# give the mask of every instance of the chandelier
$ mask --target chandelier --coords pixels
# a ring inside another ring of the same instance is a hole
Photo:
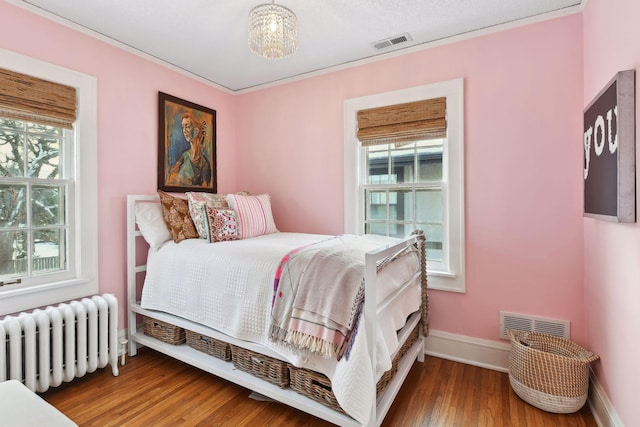
[[[295,14],[289,9],[283,6],[275,5],[272,0],[272,4],[264,4],[256,6],[250,11],[249,17],[248,43],[251,50],[255,53],[267,59],[272,60],[280,59],[292,55],[297,50],[297,19]]]

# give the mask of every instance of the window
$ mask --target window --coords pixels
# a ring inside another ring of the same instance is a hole
[[[345,103],[345,232],[382,234],[401,238],[407,236],[415,229],[423,229],[427,237],[427,264],[430,288],[464,292],[464,214],[463,111],[462,107],[463,83],[461,79],[344,101]],[[386,139],[377,135],[367,142],[367,137],[379,132],[379,123],[368,132],[358,128],[358,118],[365,110],[384,114],[387,107],[440,99],[446,104],[446,120],[425,139],[414,136]]]
[[[71,155],[72,133],[58,127],[4,117],[0,117],[0,282],[6,284],[31,283],[65,278],[69,269],[66,243],[69,239],[69,226],[67,214],[67,203],[74,204],[68,197],[74,193],[72,174],[69,166]]]
[[[0,49],[0,77],[5,95],[0,106],[0,283],[0,314],[6,314],[94,294],[98,291],[97,247],[97,180],[96,85],[95,78]],[[27,100],[19,85],[27,81],[35,85],[30,79],[44,81],[38,96],[44,108],[26,111],[16,107],[22,99],[11,100],[11,91]],[[74,94],[71,108],[64,100],[66,92]]]
[[[407,144],[391,144],[377,145],[363,148],[365,176],[362,186],[364,193],[364,232],[403,238],[416,229],[422,229],[429,238],[427,242],[427,257],[432,267],[436,263],[442,263],[443,196],[444,184],[442,180],[443,138]]]

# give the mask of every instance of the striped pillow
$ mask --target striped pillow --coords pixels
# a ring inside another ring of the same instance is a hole
[[[231,209],[235,210],[239,230],[239,234],[242,239],[278,232],[273,217],[271,209],[270,198],[269,194],[265,194],[254,196],[249,196],[233,194],[227,195],[227,201]]]

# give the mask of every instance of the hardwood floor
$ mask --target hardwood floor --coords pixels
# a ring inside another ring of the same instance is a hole
[[[143,349],[136,357],[128,358],[125,366],[120,366],[120,375],[114,378],[109,367],[44,393],[42,397],[81,426],[329,426],[330,424],[280,403],[271,401],[260,401],[249,398],[250,391],[151,350]],[[382,426],[551,426],[565,427],[597,426],[587,406],[575,414],[562,415],[547,413],[534,408],[517,397],[510,387],[507,374],[427,356],[425,362],[415,364]]]

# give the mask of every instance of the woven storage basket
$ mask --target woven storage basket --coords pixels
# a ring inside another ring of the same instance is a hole
[[[333,392],[330,379],[324,375],[310,370],[289,365],[290,377],[290,386],[293,390],[325,405],[333,409],[344,412],[339,405]],[[394,378],[398,368],[398,363],[418,338],[420,329],[417,324],[405,342],[397,352],[392,363],[391,369],[383,373],[376,385],[376,394],[379,396],[386,388],[390,381]]]
[[[289,365],[290,377],[290,388],[301,394],[325,405],[337,411],[344,412],[338,403],[331,386],[331,381],[324,375],[310,370]]]
[[[344,412],[338,403],[333,391],[330,379],[323,374],[303,368],[299,368],[289,364],[290,378],[290,387],[295,391],[327,406],[338,411]],[[376,394],[378,395],[383,392],[389,383],[394,377],[397,371],[399,357],[392,361],[392,368],[384,373],[376,385]]]
[[[188,330],[186,330],[186,341],[188,346],[205,353],[225,361],[231,361],[231,349],[229,344],[219,340]]]
[[[556,413],[572,413],[578,411],[586,402],[589,384],[589,363],[599,359],[597,355],[588,351],[571,341],[560,337],[539,333],[508,330],[507,333],[511,341],[511,348],[509,362],[509,377],[511,386],[518,396],[532,405],[546,411]]]
[[[287,363],[271,357],[236,346],[231,345],[232,360],[235,367],[243,371],[270,382],[282,388],[289,386],[289,371],[287,367]]]
[[[398,351],[395,358],[396,360],[400,360],[413,345],[419,337],[420,328],[416,325],[405,342]]]
[[[143,330],[144,334],[173,345],[177,345],[185,343],[186,339],[185,330],[172,324],[145,316],[143,316]]]
[[[384,373],[376,385],[376,391],[378,396],[385,390],[388,384],[395,376],[397,372],[399,363],[405,355],[407,351],[411,348],[418,338],[419,336],[420,329],[419,325],[416,325],[396,354],[392,362],[392,368]]]

